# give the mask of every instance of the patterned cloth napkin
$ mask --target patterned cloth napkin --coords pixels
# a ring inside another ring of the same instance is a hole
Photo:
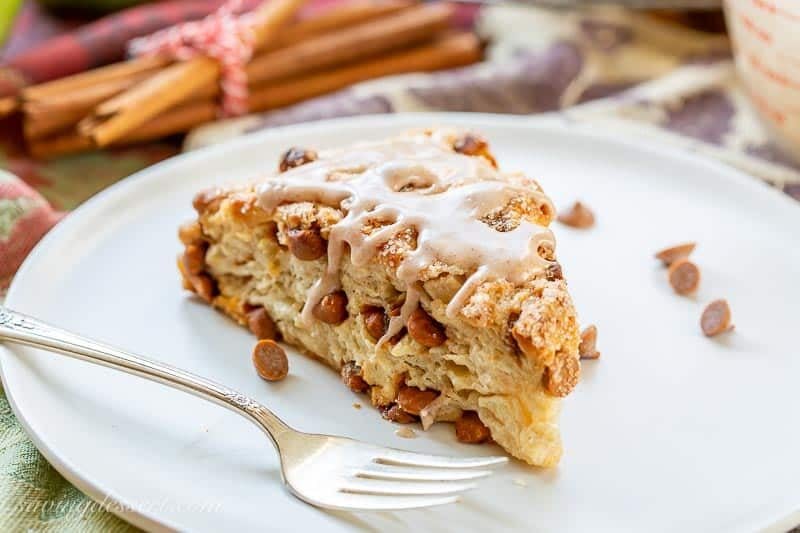
[[[257,130],[283,124],[349,115],[434,110],[529,114],[563,110],[569,117],[613,131],[649,138],[654,142],[683,146],[733,165],[800,200],[800,165],[792,162],[771,143],[747,102],[734,74],[728,41],[723,35],[698,32],[653,17],[612,9],[568,13],[521,6],[488,7],[478,19],[478,30],[492,41],[486,63],[443,73],[400,76],[372,81],[283,110],[212,124],[198,129],[187,138],[185,148],[193,149]],[[90,194],[130,172],[171,154],[171,148],[156,144],[145,151],[100,152],[41,164],[10,156],[0,157],[0,165],[21,174],[29,184],[7,177],[0,177],[0,282],[7,281],[31,246],[61,216],[38,192],[62,208],[71,207]],[[0,395],[0,530],[123,531],[130,527],[91,501],[60,477],[35,449],[14,418],[4,397]]]
[[[517,5],[506,5],[486,9],[477,21],[478,30],[493,43],[488,50],[488,61],[478,65],[442,73],[402,76],[362,83],[352,88],[286,109],[204,126],[189,136],[184,147],[193,149],[257,130],[285,124],[350,115],[412,111],[446,111],[530,114],[563,110],[571,118],[639,137],[648,136],[655,142],[677,144],[729,163],[779,188],[800,200],[800,162],[792,162],[770,139],[749,104],[735,74],[728,39],[722,34],[701,32],[650,16],[609,8],[567,13]]]

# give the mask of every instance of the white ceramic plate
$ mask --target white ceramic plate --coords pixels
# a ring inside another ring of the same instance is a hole
[[[193,397],[129,376],[52,354],[17,348],[0,353],[5,387],[16,413],[41,451],[61,473],[96,500],[121,503],[110,508],[142,528],[201,531],[338,531],[355,529],[387,531],[746,531],[787,526],[800,517],[799,397],[800,365],[796,327],[800,298],[799,207],[754,179],[694,156],[608,137],[562,122],[538,126],[526,119],[477,115],[410,115],[342,120],[273,130],[168,161],[108,189],[69,216],[37,246],[15,279],[7,304],[53,323],[211,377],[257,398],[299,429],[342,434],[389,446],[457,455],[499,453],[498,449],[457,444],[450,425],[438,426],[414,440],[400,439],[374,409],[351,407],[366,400],[349,392],[328,368],[291,352],[289,378],[275,385],[259,380],[248,357],[253,340],[246,331],[183,293],[175,269],[176,227],[190,217],[193,192],[209,185],[236,180],[274,168],[280,152],[290,145],[325,147],[391,135],[410,127],[449,124],[470,126],[487,134],[504,168],[520,169],[538,178],[559,207],[579,197],[597,211],[597,227],[581,232],[556,225],[559,254],[583,323],[597,323],[602,360],[585,363],[582,383],[564,403],[562,422],[565,455],[559,468],[545,472],[512,462],[457,504],[435,509],[396,513],[353,514],[324,512],[301,503],[281,489],[275,453],[257,429],[235,415]],[[700,242],[694,257],[704,273],[700,291],[692,298],[676,297],[651,254],[660,247],[685,240]],[[730,300],[737,331],[714,341],[703,337],[697,324],[704,304],[719,296]]]

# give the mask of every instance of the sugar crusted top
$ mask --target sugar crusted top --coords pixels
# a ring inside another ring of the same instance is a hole
[[[520,285],[553,263],[542,255],[551,253],[555,245],[554,236],[548,228],[524,218],[511,225],[498,226],[489,222],[495,214],[520,197],[532,197],[550,213],[554,211],[551,202],[540,190],[515,182],[497,170],[484,158],[456,153],[441,135],[420,134],[386,141],[364,143],[345,149],[323,152],[317,160],[287,171],[260,184],[257,189],[259,205],[270,212],[283,203],[309,201],[340,208],[346,215],[330,228],[328,239],[328,261],[324,275],[309,289],[302,319],[310,321],[312,308],[326,295],[340,288],[339,265],[348,245],[353,266],[365,265],[377,254],[380,246],[403,230],[414,230],[418,246],[401,259],[396,275],[407,297],[398,316],[392,317],[381,343],[393,337],[405,324],[420,300],[422,273],[437,261],[460,266],[471,273],[447,305],[447,316],[454,316],[483,281],[503,279]]]

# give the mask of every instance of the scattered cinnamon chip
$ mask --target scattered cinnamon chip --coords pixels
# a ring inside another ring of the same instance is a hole
[[[581,332],[581,339],[579,347],[579,354],[581,359],[597,359],[600,357],[600,353],[596,348],[597,329],[595,325],[590,325]]]
[[[253,349],[252,360],[259,376],[268,381],[278,381],[284,379],[288,373],[288,359],[285,352],[282,347],[272,340],[259,340]]]
[[[727,301],[723,299],[718,299],[708,304],[702,313],[700,323],[703,332],[707,337],[712,337],[733,329],[731,322],[731,312]]]
[[[680,259],[686,259],[694,250],[696,246],[696,242],[688,242],[666,248],[661,250],[655,254],[656,258],[662,261],[665,266],[669,266]]]
[[[670,265],[668,272],[669,282],[675,292],[681,295],[685,295],[690,294],[696,291],[699,285],[700,279],[700,270],[696,265],[687,259],[679,259]]]
[[[595,222],[595,217],[592,211],[584,204],[577,200],[572,206],[566,210],[559,213],[557,219],[561,223],[574,228],[583,229],[587,229],[593,226]]]

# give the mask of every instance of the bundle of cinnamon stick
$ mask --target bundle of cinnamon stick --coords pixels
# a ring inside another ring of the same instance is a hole
[[[247,67],[249,91],[248,108],[250,112],[270,110],[340,89],[363,80],[407,72],[440,70],[473,63],[481,59],[481,45],[474,34],[450,30],[451,7],[445,4],[418,4],[411,0],[351,0],[298,22],[291,22],[305,0],[270,0],[252,14],[255,52]],[[218,117],[218,107],[220,67],[214,59],[201,56],[181,63],[162,56],[144,56],[24,89],[15,101],[0,101],[0,114],[16,109],[22,113],[24,133],[30,152],[35,156],[44,158],[106,146],[120,146],[181,133]]]

